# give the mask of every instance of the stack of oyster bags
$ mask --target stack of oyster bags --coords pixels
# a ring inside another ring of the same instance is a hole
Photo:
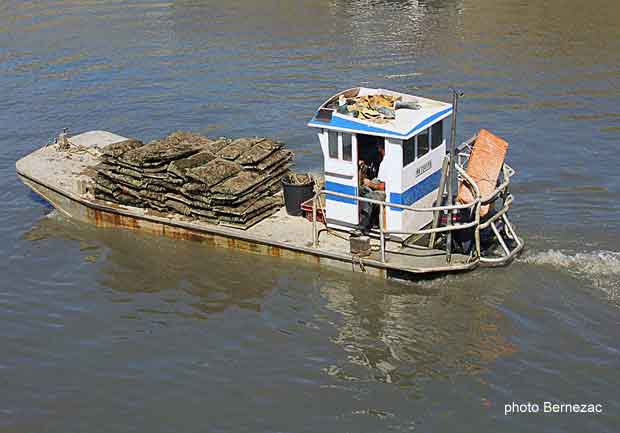
[[[192,133],[176,132],[163,139],[144,144],[136,140],[129,140],[109,145],[102,150],[102,162],[96,167],[95,186],[95,198],[125,205],[152,209],[166,214],[173,213],[180,214],[193,219],[245,229],[270,216],[283,205],[280,193],[280,179],[288,173],[294,155],[280,143],[266,138],[242,138],[233,140],[225,138],[214,140]]]

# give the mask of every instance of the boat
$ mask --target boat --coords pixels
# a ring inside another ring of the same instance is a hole
[[[452,104],[389,90],[358,87],[340,92],[327,99],[316,111],[307,126],[316,129],[324,160],[324,180],[305,204],[306,217],[289,215],[284,208],[247,229],[223,226],[172,214],[163,215],[146,208],[122,205],[95,198],[93,183],[93,169],[101,160],[101,148],[128,138],[106,131],[90,131],[70,136],[65,129],[54,143],[49,143],[16,162],[16,171],[22,182],[67,217],[108,229],[122,228],[175,238],[200,242],[206,246],[234,248],[253,253],[290,258],[388,278],[415,279],[424,276],[472,270],[480,266],[499,266],[509,264],[522,250],[524,245],[508,215],[513,199],[510,189],[510,179],[516,172],[501,158],[495,162],[498,175],[492,189],[482,190],[480,180],[468,173],[468,165],[480,141],[479,134],[457,146],[455,142],[459,94],[454,91]],[[363,167],[379,143],[384,148],[384,199],[369,198],[364,192]],[[375,209],[375,226],[360,234],[360,211],[362,207]]]

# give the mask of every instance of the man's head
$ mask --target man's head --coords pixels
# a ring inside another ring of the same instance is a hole
[[[385,156],[385,145],[383,141],[379,141],[378,143],[377,141],[377,150],[379,154],[383,157]]]

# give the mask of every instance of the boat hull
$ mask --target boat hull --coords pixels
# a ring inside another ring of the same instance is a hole
[[[285,244],[275,241],[267,241],[255,237],[248,233],[241,233],[237,230],[219,226],[203,224],[197,225],[190,222],[177,222],[167,218],[145,215],[130,208],[99,203],[69,194],[38,182],[22,173],[18,173],[22,182],[67,217],[102,228],[127,229],[166,237],[177,240],[187,240],[199,242],[209,247],[231,248],[250,253],[294,259],[323,266],[336,267],[383,278],[394,277],[408,279],[418,278],[423,274],[432,274],[471,270],[477,266],[477,262],[439,266],[422,269],[418,271],[382,263],[368,258],[361,259],[311,248]]]
[[[453,254],[451,262],[447,262],[445,252],[440,250],[407,246],[397,241],[389,240],[385,242],[385,256],[376,247],[367,258],[351,254],[347,235],[320,227],[301,217],[290,216],[282,209],[245,230],[220,224],[214,224],[172,213],[163,213],[147,208],[127,206],[94,198],[93,177],[101,160],[101,147],[126,138],[104,131],[90,131],[70,138],[71,146],[67,148],[58,145],[44,146],[16,162],[16,171],[22,181],[61,213],[76,220],[103,228],[126,229],[159,235],[174,239],[197,241],[207,246],[233,248],[251,253],[295,259],[323,266],[338,267],[381,277],[393,277],[413,279],[423,275],[471,270],[481,264],[478,258],[460,254]]]

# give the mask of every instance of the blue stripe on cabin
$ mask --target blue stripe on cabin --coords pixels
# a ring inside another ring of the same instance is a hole
[[[353,186],[346,185],[335,182],[329,181],[325,181],[325,190],[350,195],[357,196],[357,188]],[[326,194],[326,199],[339,202],[350,204],[356,204],[356,200]]]
[[[315,118],[310,122],[309,126],[322,127],[329,127],[352,130],[357,131],[364,132],[373,133],[381,135],[401,135],[399,133],[383,129],[362,124],[357,122],[351,121],[337,117],[333,117],[329,123],[320,121]]]
[[[332,117],[332,119],[329,123],[317,120],[316,116],[309,124],[309,126],[330,128],[329,127],[365,132],[369,132],[381,135],[392,135],[407,138],[415,131],[433,123],[437,119],[442,116],[451,112],[452,108],[450,107],[434,114],[425,119],[406,133],[399,133],[399,132],[371,126],[338,117]]]
[[[433,191],[438,188],[441,177],[441,170],[437,170],[426,178],[402,193],[390,193],[390,202],[409,206],[412,205]],[[391,208],[393,211],[402,212],[404,209]]]

